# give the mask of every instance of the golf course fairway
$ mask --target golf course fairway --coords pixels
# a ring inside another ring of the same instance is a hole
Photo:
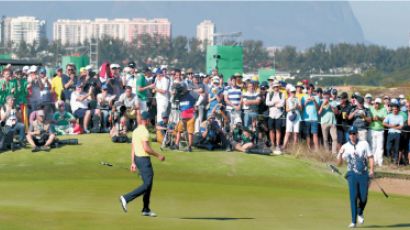
[[[151,204],[151,209],[159,215],[155,218],[141,217],[142,199],[138,198],[128,205],[128,213],[124,213],[118,200],[119,196],[132,190],[142,182],[138,175],[129,171],[130,159],[130,144],[112,144],[107,134],[78,136],[81,145],[63,147],[46,152],[32,153],[29,148],[13,152],[0,153],[0,229],[134,229],[165,229],[190,230],[213,229],[346,229],[350,221],[350,208],[348,200],[347,184],[343,178],[331,173],[326,165],[311,161],[297,159],[292,156],[269,156],[251,155],[235,152],[202,152],[196,149],[191,153],[165,150],[166,162],[160,162],[156,159],[152,159],[155,173]],[[410,229],[410,197],[394,195],[387,199],[380,192],[371,192],[365,214],[365,223],[361,228],[392,229]],[[101,162],[110,162],[113,166],[102,165]]]

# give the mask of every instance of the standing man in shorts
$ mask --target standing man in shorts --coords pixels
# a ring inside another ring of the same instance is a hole
[[[302,113],[302,117],[304,121],[305,126],[304,127],[304,131],[306,135],[306,141],[309,148],[312,149],[310,139],[311,141],[311,134],[313,138],[314,149],[316,152],[319,148],[319,144],[318,133],[319,126],[318,119],[319,119],[318,115],[318,111],[320,107],[320,100],[318,96],[314,94],[314,90],[315,88],[313,84],[309,84],[308,89],[308,94],[302,98],[301,103],[303,109]]]
[[[272,147],[274,154],[280,155],[282,152],[280,144],[281,144],[281,130],[285,121],[282,116],[284,112],[285,101],[283,93],[279,91],[280,83],[276,80],[272,82],[270,91],[266,97],[266,104],[269,108],[269,115],[268,122],[269,134]],[[276,143],[276,148],[274,147]]]
[[[164,156],[154,151],[150,145],[149,137],[149,133],[146,126],[148,125],[150,119],[150,115],[147,111],[141,112],[141,118],[140,122],[138,126],[133,132],[132,137],[131,160],[131,171],[135,172],[137,167],[141,175],[143,182],[143,184],[134,190],[120,197],[120,202],[124,212],[127,212],[127,204],[139,196],[143,195],[143,203],[142,216],[155,217],[158,215],[151,211],[149,206],[150,202],[150,197],[153,184],[153,178],[154,174],[153,169],[150,158],[150,155],[156,157],[161,161],[165,160]]]

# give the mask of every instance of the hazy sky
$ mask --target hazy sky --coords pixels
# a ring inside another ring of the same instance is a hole
[[[410,37],[410,2],[393,2],[389,1],[377,2],[372,2],[368,1],[364,2],[350,2],[351,6],[356,17],[361,25],[365,37],[369,42],[392,47],[408,46]]]

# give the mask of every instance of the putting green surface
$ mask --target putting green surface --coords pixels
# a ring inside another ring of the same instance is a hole
[[[141,217],[142,199],[138,198],[128,205],[128,213],[123,213],[118,200],[119,196],[134,189],[141,183],[139,177],[128,170],[130,162],[130,144],[112,144],[106,134],[78,136],[81,145],[64,147],[48,152],[32,153],[28,150],[0,154],[0,229],[176,229],[180,230],[193,229],[345,229],[350,221],[350,210],[346,183],[344,179],[333,174],[322,164],[296,159],[291,156],[274,157],[221,152],[201,152],[197,150],[191,153],[165,151],[166,161],[162,162],[152,158],[155,172],[154,185],[151,200],[151,207],[159,216],[155,218]],[[365,214],[366,222],[363,227],[383,229],[410,228],[410,197],[394,196],[386,200],[381,193],[371,193]],[[100,161],[111,162],[114,167],[102,166]]]

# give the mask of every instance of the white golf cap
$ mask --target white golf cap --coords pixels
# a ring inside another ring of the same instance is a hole
[[[110,67],[111,69],[116,68],[120,68],[120,65],[118,64],[111,64]]]
[[[29,73],[33,73],[37,72],[37,66],[33,65],[28,69],[27,73],[28,72]]]
[[[27,73],[30,68],[29,66],[25,66],[22,68],[22,72]]]
[[[286,84],[286,87],[285,87],[287,91],[291,91],[289,90],[294,86],[291,84]]]
[[[237,117],[236,119],[235,117],[234,124],[242,123],[242,122],[241,118]]]
[[[391,99],[390,103],[391,101],[391,104],[398,104],[398,100],[396,98],[392,98],[394,99]]]
[[[376,98],[374,102],[377,103],[382,103],[382,99],[380,98]]]
[[[405,96],[402,94],[400,94],[399,97],[401,99],[405,99]]]
[[[212,80],[213,83],[218,83],[219,85],[220,81],[219,77],[213,77]]]
[[[369,93],[368,92],[365,96],[365,98],[372,98],[372,95]]]
[[[273,85],[273,87],[280,86],[280,84],[278,80],[275,80],[273,83],[272,87]]]
[[[289,89],[290,92],[296,92],[296,88],[293,86],[292,85]]]
[[[274,75],[270,75],[272,76],[269,76],[268,80],[275,80],[275,76]]]

